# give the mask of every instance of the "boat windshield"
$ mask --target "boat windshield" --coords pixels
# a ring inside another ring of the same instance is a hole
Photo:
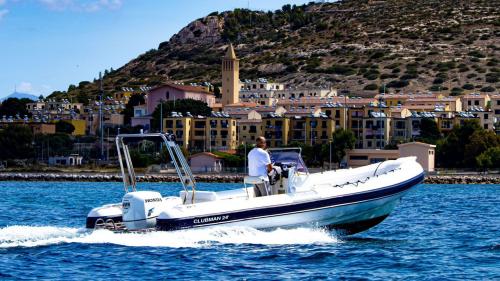
[[[297,171],[300,172],[308,173],[308,170],[301,156],[301,148],[274,148],[268,150],[271,158],[271,162],[294,166],[295,166]]]

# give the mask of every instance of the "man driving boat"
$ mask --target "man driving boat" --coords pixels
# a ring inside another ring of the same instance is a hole
[[[267,145],[264,137],[261,136],[256,139],[256,147],[251,150],[248,155],[248,160],[249,176],[258,177],[263,177],[267,179],[261,184],[254,184],[254,193],[256,197],[271,195],[270,185],[268,179],[268,174],[273,169],[269,153],[265,149]]]

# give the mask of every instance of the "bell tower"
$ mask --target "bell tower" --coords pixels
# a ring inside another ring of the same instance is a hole
[[[239,59],[236,57],[234,49],[232,44],[230,44],[225,55],[222,60],[222,96],[221,101],[222,105],[234,104],[239,102],[239,92],[240,88],[239,73]]]

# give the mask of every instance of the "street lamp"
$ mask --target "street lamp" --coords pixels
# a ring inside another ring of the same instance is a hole
[[[331,170],[332,158],[332,140],[330,140],[329,143],[329,170]]]

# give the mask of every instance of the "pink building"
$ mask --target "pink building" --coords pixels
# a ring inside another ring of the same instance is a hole
[[[147,103],[147,110],[146,114],[151,115],[154,111],[157,105],[162,101],[174,100],[187,99],[199,100],[207,103],[209,107],[215,104],[215,98],[213,94],[205,87],[173,84],[166,84],[152,89],[147,96],[146,105]]]
[[[212,153],[208,152],[203,152],[192,155],[190,158],[189,157],[191,170],[194,172],[222,172],[223,163],[222,158]]]

